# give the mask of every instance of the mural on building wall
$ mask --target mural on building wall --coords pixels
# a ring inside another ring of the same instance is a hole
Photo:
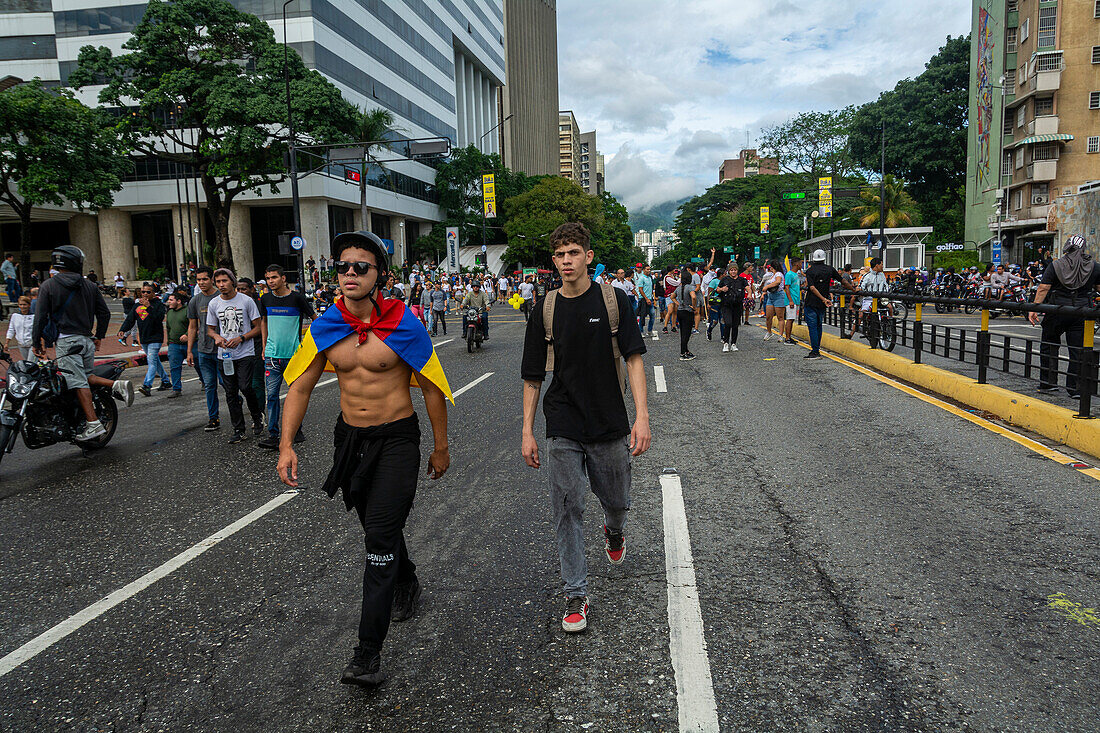
[[[995,72],[993,53],[994,48],[993,35],[994,18],[984,7],[978,7],[978,26],[976,104],[976,124],[977,146],[976,176],[979,190],[986,190],[993,187],[990,170],[991,140],[991,130],[993,122],[993,80]]]

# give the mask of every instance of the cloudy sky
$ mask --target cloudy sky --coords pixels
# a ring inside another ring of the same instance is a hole
[[[573,109],[583,132],[596,128],[598,146],[607,158],[607,187],[632,210],[697,193],[717,182],[717,169],[723,159],[736,157],[749,139],[752,148],[761,130],[805,110],[826,110],[871,100],[903,78],[915,76],[948,37],[969,33],[971,4],[968,0],[944,0],[934,3],[899,0],[558,0],[559,89],[561,109]]]

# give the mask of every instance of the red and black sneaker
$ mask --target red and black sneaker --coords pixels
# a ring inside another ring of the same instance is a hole
[[[562,620],[562,627],[564,631],[571,633],[578,633],[584,631],[587,626],[587,614],[589,610],[589,604],[586,596],[567,598],[566,610]]]
[[[605,526],[604,528],[605,536],[605,551],[608,559],[611,564],[616,565],[621,564],[625,556],[625,538],[622,531],[612,530]]]

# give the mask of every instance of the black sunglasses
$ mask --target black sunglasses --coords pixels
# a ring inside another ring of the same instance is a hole
[[[346,274],[350,269],[354,268],[356,274],[363,276],[369,273],[371,268],[380,269],[379,266],[372,263],[363,261],[351,262],[341,260],[334,263],[334,268],[338,274]]]

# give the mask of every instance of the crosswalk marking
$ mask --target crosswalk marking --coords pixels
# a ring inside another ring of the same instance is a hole
[[[657,364],[654,368],[654,375],[657,393],[663,393],[667,392],[667,385],[665,376],[664,367]]]

